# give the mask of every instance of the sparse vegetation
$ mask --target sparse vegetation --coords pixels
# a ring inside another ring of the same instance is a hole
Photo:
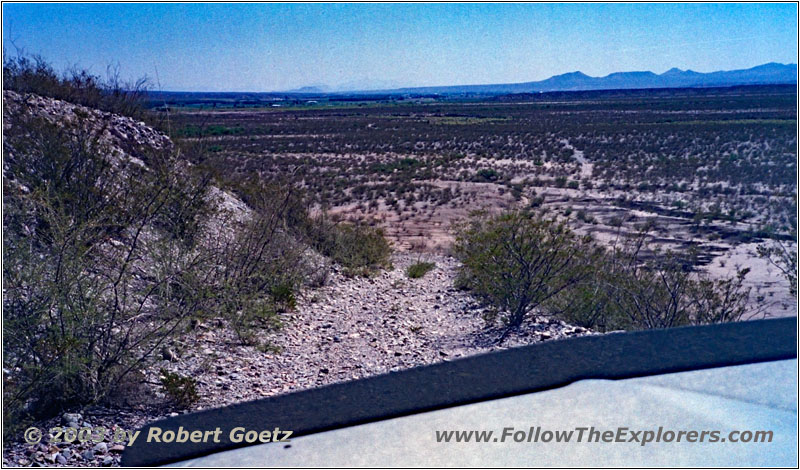
[[[779,269],[788,282],[791,295],[797,298],[798,284],[797,251],[790,248],[787,244],[778,241],[772,243],[771,246],[758,246],[758,254],[769,261],[772,265]]]
[[[759,256],[768,260],[771,265],[777,268],[788,281],[791,294],[796,300],[798,292],[797,239],[797,219],[796,215],[797,207],[797,197],[795,194],[794,201],[794,206],[795,214],[789,217],[789,239],[795,243],[794,250],[786,241],[774,241],[770,244],[766,246],[762,245],[757,248]]]
[[[608,250],[596,260],[591,280],[578,285],[555,302],[553,308],[569,321],[602,331],[615,330],[665,328],[691,324],[705,324],[738,321],[749,311],[748,304],[750,289],[742,285],[749,269],[740,269],[733,277],[714,279],[705,274],[693,271],[696,263],[691,252],[683,255],[672,251],[663,251],[651,243],[647,231],[641,231]]]
[[[268,354],[280,352],[269,336],[304,299],[303,288],[327,285],[332,263],[351,276],[369,276],[391,265],[392,243],[416,251],[449,247],[446,225],[479,208],[490,209],[456,225],[454,253],[463,264],[457,284],[484,303],[487,321],[502,320],[507,332],[542,314],[600,331],[657,328],[738,320],[753,312],[746,267],[728,277],[707,275],[701,268],[711,258],[703,242],[761,242],[758,252],[784,274],[796,298],[796,104],[794,87],[753,87],[741,90],[666,92],[657,96],[595,93],[555,101],[534,97],[521,104],[512,100],[345,103],[325,107],[296,102],[280,109],[228,109],[223,114],[191,106],[170,114],[176,147],[109,149],[115,134],[91,109],[74,107],[74,119],[56,123],[35,117],[25,106],[4,109],[9,127],[4,127],[4,407],[7,431],[74,405],[106,402],[143,371],[154,373],[154,352],[212,321],[232,330],[233,344]],[[112,68],[106,81],[81,71],[58,75],[42,59],[17,56],[4,62],[5,90],[47,96],[151,121],[141,106],[145,82],[122,86]],[[161,369],[161,385],[177,405],[189,408],[200,396],[193,379]],[[664,228],[638,232],[641,222],[662,217],[686,231],[675,236]],[[404,272],[409,279],[421,279],[437,265],[417,259]],[[433,280],[394,280],[393,289],[415,289]],[[389,310],[391,320],[403,320],[406,310],[400,302]],[[236,195],[217,206],[221,188]],[[602,245],[586,233],[615,239]],[[424,330],[421,322],[408,327],[413,334]]]
[[[212,304],[208,311],[213,315],[221,314],[231,319],[231,325],[243,343],[259,345],[258,331],[280,328],[279,312],[295,308],[295,293],[305,281],[312,271],[305,258],[307,247],[292,236],[292,224],[299,218],[304,217],[304,208],[291,189],[276,185],[258,185],[253,180],[237,185],[238,192],[247,203],[250,210],[249,217],[242,221],[228,220],[222,222],[234,228],[232,233],[224,231],[218,232],[212,246],[218,259],[217,266],[209,280],[215,288],[211,298]]]
[[[52,123],[23,96],[4,95],[4,241],[3,259],[4,413],[7,435],[31,420],[49,416],[69,406],[105,402],[128,387],[141,385],[126,379],[149,369],[162,346],[201,320],[222,317],[244,343],[275,351],[262,333],[280,327],[280,313],[295,308],[297,291],[316,270],[307,263],[309,243],[349,269],[367,272],[388,265],[389,245],[379,229],[360,224],[336,223],[308,217],[306,201],[294,188],[252,178],[234,185],[247,206],[223,209],[211,196],[220,192],[207,172],[186,163],[187,158],[202,160],[199,147],[149,146],[147,142],[130,146],[104,137],[109,124],[86,108],[71,108],[75,118]],[[35,93],[119,112],[136,111],[126,106],[138,103],[138,89],[121,95],[84,73],[59,78],[43,61],[16,58],[4,64],[4,78],[20,93]],[[188,406],[197,399],[194,383],[165,373],[164,387],[181,406]]]
[[[436,267],[436,264],[432,262],[426,262],[420,261],[409,266],[406,272],[407,276],[412,279],[418,279],[423,277],[430,271]]]
[[[207,259],[200,245],[201,220],[207,215],[203,201],[208,182],[185,171],[174,154],[162,153],[159,165],[148,169],[122,160],[115,164],[106,157],[111,153],[84,128],[50,123],[23,113],[15,116],[11,129],[4,132],[6,146],[14,151],[7,154],[4,178],[4,366],[8,372],[4,401],[6,415],[17,425],[24,422],[25,415],[42,416],[73,404],[99,401],[110,395],[125,376],[143,366],[152,353],[206,302],[204,275]]]
[[[183,408],[187,408],[194,404],[199,398],[196,387],[196,382],[193,378],[184,376],[161,369],[160,374],[161,383],[165,391],[175,402],[179,406]]]
[[[119,66],[108,66],[107,77],[103,79],[84,70],[75,68],[59,75],[48,62],[39,56],[30,56],[19,50],[15,56],[4,51],[3,76],[3,89],[15,91],[22,94],[36,94],[66,101],[105,111],[141,119],[148,116],[145,105],[147,86],[147,79],[140,79],[131,83],[121,82]]]
[[[509,327],[518,327],[534,310],[591,274],[589,261],[596,250],[589,238],[576,236],[564,223],[535,214],[523,212],[513,212],[491,217],[484,214],[475,215],[469,222],[457,228],[457,235],[454,254],[463,264],[461,276],[464,285],[480,298],[498,310]]]
[[[310,220],[307,232],[311,245],[321,253],[343,266],[350,274],[367,276],[379,269],[388,267],[390,263],[391,248],[385,237],[382,229],[371,227],[362,223],[350,223],[333,220],[324,214]]]
[[[651,93],[639,91],[562,94],[554,103],[546,93],[516,102],[510,97],[463,102],[444,97],[432,102],[378,100],[363,103],[348,101],[315,105],[285,98],[296,106],[266,109],[240,106],[222,114],[188,105],[172,109],[176,129],[217,129],[213,151],[205,163],[224,174],[259,174],[303,188],[311,202],[334,213],[348,213],[348,219],[379,224],[392,241],[448,245],[450,240],[432,240],[429,234],[477,209],[536,207],[583,210],[590,205],[606,207],[622,193],[628,197],[621,208],[650,211],[688,222],[697,214],[692,236],[738,242],[762,238],[785,239],[789,234],[796,171],[795,92],[793,87],[767,86],[741,89],[701,89]],[[602,228],[615,221],[588,213],[578,221]],[[619,224],[630,229],[627,213]],[[772,231],[753,228],[771,226]]]
[[[572,323],[600,330],[668,328],[683,325],[737,321],[748,312],[749,289],[742,286],[749,269],[739,270],[733,278],[714,279],[692,271],[693,261],[672,252],[662,252],[648,243],[648,233],[644,231],[611,249],[603,249],[588,237],[578,237],[562,223],[529,213],[513,212],[490,217],[479,215],[458,228],[455,254],[463,263],[460,286],[469,289],[488,304],[509,328],[519,327],[529,315],[558,315]]]

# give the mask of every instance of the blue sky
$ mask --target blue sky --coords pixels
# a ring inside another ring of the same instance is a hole
[[[456,85],[531,81],[578,70],[596,77],[619,71],[649,70],[660,74],[673,66],[702,72],[747,68],[767,62],[797,63],[797,8],[795,4],[206,4],[3,4],[3,9],[3,43],[6,53],[16,51],[10,41],[27,52],[41,54],[59,70],[76,64],[102,76],[108,64],[119,63],[124,77],[148,76],[164,90],[209,91],[274,91],[321,84],[335,87]]]

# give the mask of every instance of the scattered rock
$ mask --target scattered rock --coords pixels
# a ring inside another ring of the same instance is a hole
[[[173,362],[178,360],[178,357],[176,353],[170,348],[166,346],[165,345],[162,349],[162,358],[169,361]]]
[[[76,428],[80,427],[78,423],[83,419],[82,415],[78,413],[64,413],[62,416],[62,425],[69,427],[76,427]]]

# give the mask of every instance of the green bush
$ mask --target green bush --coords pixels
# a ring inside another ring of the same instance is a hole
[[[338,222],[330,219],[324,214],[310,220],[305,231],[312,246],[318,251],[344,267],[349,274],[370,275],[378,269],[390,266],[391,247],[381,228],[372,227],[363,223],[356,223]]]
[[[479,170],[476,174],[474,180],[480,182],[492,182],[498,180],[500,177],[499,173],[495,170],[491,168],[485,168]]]
[[[295,308],[295,293],[310,273],[305,257],[306,246],[295,239],[293,225],[301,223],[305,216],[305,208],[292,189],[279,185],[251,182],[237,185],[237,191],[248,204],[251,210],[249,220],[229,222],[234,229],[233,239],[222,239],[218,244],[221,248],[216,254],[218,268],[212,278],[214,312],[226,317],[242,342],[258,346],[260,341],[258,330],[273,330],[281,326],[279,313]]]
[[[62,100],[109,112],[141,119],[148,117],[145,105],[147,90],[147,79],[141,79],[132,83],[121,83],[119,76],[119,68],[109,66],[105,80],[84,70],[74,69],[60,75],[40,56],[27,56],[23,52],[14,56],[4,53],[3,72],[3,89],[15,91],[23,94],[30,93]]]
[[[646,228],[607,251],[587,237],[578,237],[561,222],[522,212],[512,212],[493,216],[479,214],[458,227],[454,252],[463,265],[456,280],[456,287],[469,289],[491,307],[489,318],[499,317],[510,327],[518,326],[533,312],[542,315],[556,315],[570,323],[602,331],[615,330],[666,328],[690,324],[703,324],[738,321],[751,311],[748,303],[750,290],[743,285],[749,270],[740,270],[734,277],[717,279],[693,271],[697,258],[691,253],[663,252],[651,243]]]
[[[199,398],[196,388],[196,381],[191,377],[182,376],[179,374],[170,372],[162,368],[160,371],[161,376],[160,381],[167,395],[171,397],[177,405],[183,408],[187,408],[196,403]]]
[[[123,160],[113,165],[105,156],[111,153],[84,129],[30,117],[22,108],[13,114],[4,133],[8,153],[4,178],[3,303],[4,369],[4,413],[7,432],[12,432],[29,418],[40,419],[73,405],[106,401],[130,375],[145,370],[165,340],[185,332],[192,319],[207,315],[224,317],[244,343],[261,345],[261,330],[271,331],[280,326],[279,312],[295,308],[295,293],[308,274],[303,257],[307,246],[293,238],[306,214],[291,188],[263,185],[248,194],[249,216],[242,220],[219,219],[208,231],[213,216],[222,217],[207,202],[210,179],[189,170],[177,153],[159,152],[147,168]],[[190,400],[189,390],[177,399]],[[368,236],[349,243],[364,243]]]
[[[744,279],[750,270],[740,270],[731,278],[712,279],[707,274],[692,272],[697,259],[692,252],[682,255],[669,251],[663,252],[649,242],[647,231],[643,231],[628,238],[595,260],[592,276],[551,301],[550,310],[559,313],[566,321],[600,331],[663,328],[694,324],[703,324],[738,321],[749,311],[748,302],[750,290],[744,286]]]
[[[122,162],[113,167],[105,157],[110,152],[85,130],[30,117],[23,109],[3,132],[8,152],[4,177],[3,323],[5,383],[4,410],[12,417],[41,417],[75,404],[98,402],[116,390],[124,377],[142,367],[163,342],[178,331],[206,303],[204,277],[206,261],[197,236],[206,213],[203,206],[207,181],[182,170],[174,154],[161,154],[159,166],[148,168]]]
[[[798,270],[797,263],[798,259],[797,248],[792,249],[789,243],[777,240],[775,240],[767,244],[759,245],[757,248],[758,255],[769,262],[773,266],[777,268],[788,282],[789,284],[790,293],[796,298],[798,293]],[[789,217],[789,223],[788,232],[791,239],[797,244],[797,194],[793,195],[793,215]]]
[[[286,283],[281,283],[272,287],[271,294],[273,301],[280,305],[284,306],[284,308],[290,310],[296,308],[296,298],[294,292],[296,286]]]
[[[457,227],[457,232],[454,253],[462,264],[459,282],[470,289],[474,294],[498,310],[506,324],[511,327],[519,326],[528,315],[551,298],[574,285],[591,274],[590,264],[585,260],[597,250],[588,238],[577,236],[562,223],[526,212],[511,212],[494,216],[476,214],[467,222]]]
[[[407,276],[412,279],[416,279],[421,278],[427,273],[436,267],[436,264],[433,262],[418,262],[409,266],[406,271]]]

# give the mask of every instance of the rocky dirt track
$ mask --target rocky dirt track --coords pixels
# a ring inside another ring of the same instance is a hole
[[[136,428],[155,419],[188,411],[171,408],[158,383],[158,370],[162,368],[195,378],[200,399],[191,411],[226,405],[323,385],[357,379],[509,347],[592,333],[556,320],[541,318],[509,336],[501,345],[496,343],[503,330],[485,323],[479,304],[466,293],[452,288],[458,263],[448,256],[399,253],[393,256],[393,267],[372,278],[348,278],[334,268],[325,287],[307,290],[298,301],[297,309],[283,315],[284,328],[268,337],[274,351],[264,352],[255,347],[243,346],[220,320],[198,325],[188,339],[172,344],[153,368],[145,389],[129,398],[121,409],[97,408],[70,411],[80,413],[80,417],[69,414],[36,425],[43,429],[70,425]],[[33,446],[21,442],[5,447],[4,465],[118,465],[122,448],[109,442],[67,445],[44,443]],[[405,268],[419,260],[437,263],[436,267],[420,279],[408,279]]]

